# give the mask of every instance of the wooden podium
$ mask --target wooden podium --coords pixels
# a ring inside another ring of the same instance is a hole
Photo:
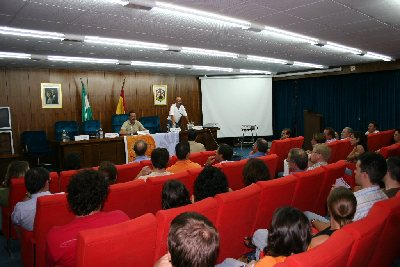
[[[323,118],[322,114],[315,113],[308,110],[304,110],[303,115],[304,113],[304,143],[303,148],[306,150],[312,150],[312,148],[311,141],[314,133],[322,133]]]

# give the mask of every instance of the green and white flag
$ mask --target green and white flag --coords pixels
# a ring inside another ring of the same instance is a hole
[[[82,122],[93,119],[92,110],[90,106],[88,96],[83,82],[81,79],[82,89]]]

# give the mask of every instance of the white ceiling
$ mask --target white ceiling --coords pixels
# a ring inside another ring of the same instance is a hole
[[[0,0],[0,26],[73,34],[81,36],[90,35],[158,43],[181,47],[183,46],[224,51],[247,55],[252,55],[318,64],[330,67],[379,61],[368,57],[330,50],[326,48],[280,38],[261,32],[255,32],[227,26],[188,16],[179,16],[170,12],[163,12],[153,9],[149,11],[129,8],[106,0]],[[249,21],[251,23],[270,26],[372,52],[383,54],[396,59],[400,58],[400,0],[163,0],[170,3]],[[262,70],[277,73],[306,70],[310,68],[252,61],[242,58],[236,59],[186,54],[178,52],[119,47],[110,45],[94,45],[83,43],[21,37],[0,34],[0,52],[15,52],[46,55],[104,58],[123,60],[134,60],[243,69]],[[192,70],[188,69],[168,69],[162,68],[51,62],[46,60],[0,59],[0,66],[74,68],[99,70],[136,71],[198,75],[227,73]]]

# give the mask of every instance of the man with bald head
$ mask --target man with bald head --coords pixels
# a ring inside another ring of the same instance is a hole
[[[171,105],[168,118],[168,125],[171,127],[180,127],[181,125],[181,118],[184,117],[185,117],[188,123],[188,120],[189,122],[187,113],[183,104],[182,105],[182,100],[180,96],[177,96],[175,99],[175,103]]]

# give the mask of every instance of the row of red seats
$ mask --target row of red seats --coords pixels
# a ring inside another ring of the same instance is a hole
[[[368,135],[367,140],[368,150],[373,152],[376,151],[385,146],[389,146],[392,143],[393,139],[393,135],[395,131],[393,128],[392,130],[388,130],[377,133],[371,134]]]
[[[217,227],[221,236],[221,248],[219,257],[220,261],[227,257],[237,257],[248,251],[243,245],[243,238],[252,234],[255,229],[269,227],[273,212],[278,207],[285,205],[292,205],[304,210],[309,210],[319,213],[325,213],[325,202],[331,186],[337,178],[343,176],[346,162],[339,162],[312,171],[290,175],[284,178],[261,182],[236,191],[223,194],[183,207],[164,211],[160,210],[161,206],[161,190],[163,183],[171,178],[167,176],[151,178],[146,181],[134,181],[111,186],[110,193],[103,210],[107,211],[119,209],[124,211],[133,219],[142,220],[136,216],[143,215],[145,211],[151,209],[157,218],[157,231],[151,231],[157,241],[152,244],[140,244],[141,250],[125,259],[119,253],[131,254],[134,250],[127,252],[117,252],[119,260],[132,260],[131,266],[149,266],[167,251],[166,241],[170,221],[178,214],[185,211],[197,211],[208,217]],[[44,266],[45,256],[45,240],[47,233],[51,227],[64,224],[72,220],[73,214],[68,210],[65,194],[60,194],[38,198],[37,209],[33,232],[22,231],[22,248],[21,252],[25,266],[34,266],[34,258],[37,266]],[[110,233],[103,231],[93,231],[98,236],[110,241],[127,237],[106,238]],[[126,225],[120,230],[114,230],[124,236]],[[145,231],[148,242],[155,239]],[[133,248],[134,244],[125,244],[124,248]],[[87,263],[95,265],[96,260],[92,258]],[[145,264],[146,260],[152,258],[151,264]],[[118,248],[122,245],[114,244],[111,248]],[[146,246],[154,248],[146,252]],[[135,223],[132,223],[131,228],[136,229]],[[101,250],[93,254],[99,256]],[[130,238],[133,243],[137,239]],[[159,209],[156,213],[155,205]],[[137,238],[142,241],[143,236]],[[143,260],[142,264],[136,263]],[[148,214],[143,218],[149,218]],[[132,210],[137,210],[133,214]],[[137,235],[142,235],[138,231]]]
[[[349,139],[343,139],[345,140],[340,140],[328,143],[326,144],[330,147],[331,151],[331,155],[327,163],[331,163],[336,162],[340,160],[346,160],[347,156],[349,155],[353,148],[351,144]]]
[[[400,156],[400,144],[393,144],[388,146],[382,147],[379,151],[379,152],[383,157],[387,159],[387,158],[395,156]]]

